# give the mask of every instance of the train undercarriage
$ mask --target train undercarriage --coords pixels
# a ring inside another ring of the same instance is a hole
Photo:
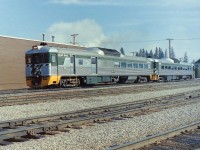
[[[182,76],[184,75],[178,76],[166,75],[164,76],[154,75],[151,75],[147,76],[75,76],[51,77],[31,77],[27,78],[27,83],[30,87],[35,88],[55,87],[64,87],[62,88],[71,87],[82,86],[99,84],[106,83],[117,83],[121,84],[130,83],[136,83],[155,82],[169,82],[174,81],[187,80],[192,79],[192,76],[188,75]]]

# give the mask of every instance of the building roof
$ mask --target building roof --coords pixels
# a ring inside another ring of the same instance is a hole
[[[200,59],[198,60],[193,64],[197,64],[200,63]]]
[[[105,55],[112,56],[120,57],[121,53],[120,54],[117,50],[113,49],[101,48],[98,48],[103,51]]]

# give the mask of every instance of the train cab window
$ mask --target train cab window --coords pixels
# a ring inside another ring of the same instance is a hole
[[[40,63],[40,57],[37,55],[36,54],[34,59],[36,64]]]
[[[40,59],[41,63],[48,63],[49,61],[49,55],[47,53],[43,53],[42,55],[41,53]]]
[[[139,64],[139,68],[144,68],[143,65],[144,64]]]
[[[128,63],[128,68],[132,68],[132,63]]]
[[[164,69],[164,66],[161,66],[161,69]]]
[[[120,67],[122,68],[126,68],[126,62],[121,62]]]
[[[83,65],[83,59],[79,59],[79,65]]]
[[[26,56],[26,64],[31,64],[32,63],[31,58],[31,56]]]
[[[133,66],[134,68],[138,68],[138,64],[136,63],[134,63]]]

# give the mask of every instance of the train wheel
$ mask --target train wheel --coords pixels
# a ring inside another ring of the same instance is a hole
[[[68,87],[67,79],[61,79],[60,84],[60,86],[64,88]]]

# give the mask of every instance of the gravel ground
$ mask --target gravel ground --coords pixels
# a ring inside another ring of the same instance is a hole
[[[44,138],[37,140],[32,140],[27,142],[21,143],[17,143],[4,147],[0,147],[0,149],[11,149],[15,150],[17,149],[21,150],[34,149],[34,150],[38,149],[50,149],[54,150],[57,149],[82,150],[86,150],[103,149],[112,145],[115,144],[126,142],[160,132],[172,128],[187,124],[195,121],[200,120],[200,101],[198,104],[194,104],[178,108],[174,108],[155,113],[149,115],[139,116],[129,119],[102,124],[98,124],[94,126],[88,127],[84,127],[84,129],[78,130],[73,129],[68,133],[62,133],[57,135],[51,136],[47,136]],[[117,96],[108,96],[92,98],[88,99],[76,100],[70,100],[64,101],[35,104],[15,106],[1,107],[0,110],[1,113],[0,116],[1,121],[5,120],[14,119],[33,116],[57,113],[70,111],[113,104],[137,100],[150,98],[162,96],[172,94],[190,91],[200,89],[200,85],[199,87],[185,88],[173,90],[165,90],[157,92],[147,92],[136,94],[125,94]]]
[[[78,99],[74,99],[63,101],[62,99],[61,101],[49,102],[33,104],[24,105],[12,106],[0,107],[0,120],[2,121],[14,119],[30,117],[35,116],[52,114],[78,110],[97,107],[127,102],[139,100],[146,99],[163,96],[171,94],[186,92],[200,89],[200,85],[196,87],[192,87],[176,89],[159,91],[155,92],[144,92],[136,94],[125,94],[113,96],[107,96],[97,97]]]

